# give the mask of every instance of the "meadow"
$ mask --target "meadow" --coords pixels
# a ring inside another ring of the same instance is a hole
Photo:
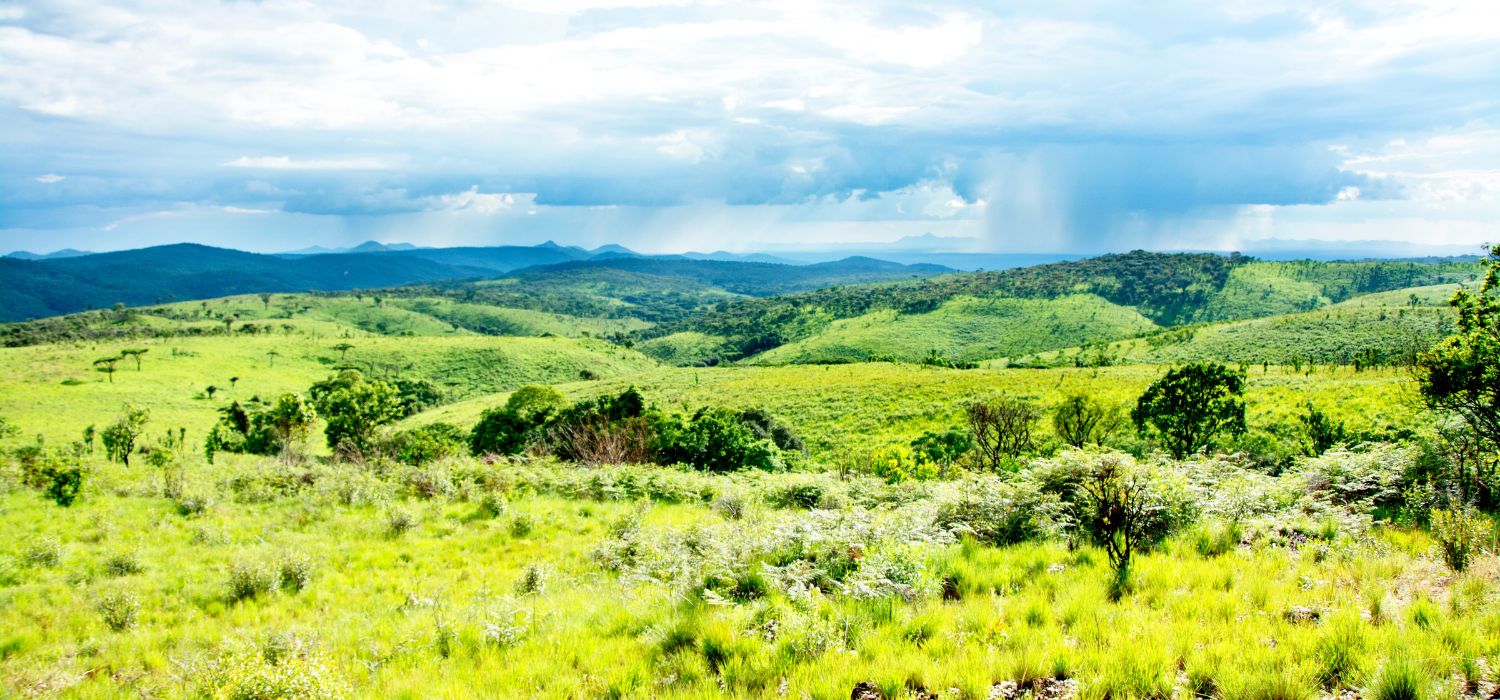
[[[1500,574],[1492,516],[1451,504],[1493,493],[1493,475],[1452,418],[1423,403],[1409,353],[1453,331],[1452,283],[1359,294],[1421,268],[1238,263],[1162,272],[1187,286],[1161,288],[1145,263],[1125,261],[1146,278],[1089,292],[1000,297],[949,293],[969,283],[944,277],[830,292],[845,310],[704,300],[704,327],[794,307],[777,345],[727,363],[735,336],[676,323],[688,307],[583,317],[480,299],[486,284],[339,294],[253,295],[114,310],[6,327],[21,346],[0,348],[0,696],[278,698],[417,697],[1123,698],[1495,698],[1500,671]],[[1165,375],[1211,360],[1238,384],[1245,421],[1174,460],[1159,436],[1129,418]],[[649,306],[639,288],[602,294],[596,270],[568,308]],[[976,407],[1010,418],[1011,452],[987,462]],[[1097,411],[1104,427],[1079,441],[1057,420],[1070,405]],[[1112,532],[1095,487],[1123,488],[1129,533]],[[349,416],[374,415],[359,441],[335,446],[322,433]],[[128,424],[127,405],[148,410],[122,454],[95,438]],[[906,311],[877,305],[852,314],[878,292],[924,295]],[[1025,271],[996,279],[1015,288],[1076,288]],[[432,394],[406,414],[378,408],[406,395],[399,382]],[[1227,321],[1187,322],[1193,304],[1216,298]],[[272,449],[248,447],[266,429],[283,438]],[[516,279],[495,284],[497,294],[519,294]]]

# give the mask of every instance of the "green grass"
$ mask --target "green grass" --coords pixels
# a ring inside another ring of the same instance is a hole
[[[967,401],[1004,394],[1032,399],[1049,409],[1070,393],[1081,392],[1125,408],[1166,369],[1154,366],[1091,368],[957,370],[889,363],[821,366],[664,368],[604,381],[562,384],[558,387],[575,400],[636,386],[657,404],[669,409],[691,411],[708,404],[766,408],[789,422],[807,442],[815,457],[830,462],[849,452],[907,442],[929,430],[942,430],[961,425]],[[1353,429],[1414,424],[1418,414],[1406,373],[1394,370],[1355,372],[1351,369],[1319,367],[1311,376],[1276,366],[1265,372],[1257,367],[1250,370],[1247,397],[1251,428],[1293,424],[1306,403],[1312,400]],[[415,423],[442,420],[469,426],[485,408],[503,404],[505,395],[475,397],[410,418]]]
[[[179,427],[187,428],[195,445],[216,419],[216,407],[257,396],[268,400],[283,392],[302,391],[342,365],[354,365],[378,376],[394,373],[404,377],[429,379],[447,390],[452,398],[510,390],[526,384],[576,381],[585,370],[599,377],[636,373],[656,364],[640,354],[602,341],[555,338],[497,338],[469,335],[447,337],[405,338],[372,335],[322,338],[297,334],[165,339],[0,349],[0,414],[30,433],[39,433],[53,441],[73,440],[87,424],[107,425],[128,401],[151,408],[151,432]],[[124,347],[149,348],[138,372],[132,360],[122,360],[111,382],[90,364],[97,358],[115,354]],[[354,346],[344,358],[334,346],[341,342]],[[209,384],[220,389],[212,400],[204,395]]]
[[[831,589],[794,597],[765,582],[740,584],[754,596],[714,606],[682,592],[665,572],[660,580],[614,574],[592,556],[635,504],[502,490],[506,512],[494,518],[480,512],[475,491],[429,500],[401,496],[399,473],[379,479],[354,467],[315,469],[299,491],[266,499],[237,497],[232,485],[278,469],[249,458],[227,458],[214,467],[190,463],[193,488],[213,490],[217,502],[201,517],[179,517],[150,472],[99,465],[81,504],[61,510],[32,491],[7,490],[0,503],[0,694],[90,698],[195,696],[226,652],[245,668],[271,668],[265,658],[307,658],[322,680],[362,697],[468,697],[478,690],[508,697],[777,697],[846,698],[857,682],[872,682],[897,699],[956,689],[958,698],[988,698],[995,683],[1063,677],[1078,683],[1083,698],[1169,696],[1196,687],[1227,697],[1312,697],[1329,685],[1392,692],[1413,681],[1426,697],[1452,697],[1461,663],[1500,652],[1500,610],[1492,577],[1452,581],[1421,554],[1430,544],[1422,534],[1384,529],[1334,548],[1257,545],[1200,556],[1189,533],[1136,560],[1129,594],[1116,603],[1106,596],[1110,575],[1099,550],[1044,541],[996,548],[971,542],[903,544],[899,519],[914,506],[869,511],[847,507],[829,516],[753,505],[747,520],[727,522],[702,503],[658,503],[645,512],[643,538],[713,548],[771,532],[834,527],[838,518],[870,523],[867,556],[908,556],[919,576],[948,579],[952,596],[860,598]],[[275,565],[293,554],[313,564],[306,587],[262,590],[235,602],[230,571]],[[139,606],[134,623],[112,631],[100,609],[126,596]],[[140,572],[105,576],[105,562],[119,551],[133,551]],[[27,562],[36,542],[55,542],[62,555],[53,565]],[[349,505],[340,496],[349,484],[368,484],[375,500]],[[393,509],[411,514],[415,526],[394,536],[386,524]],[[1372,590],[1387,598],[1381,620],[1361,617]],[[745,488],[731,477],[702,477],[716,492]],[[1289,610],[1316,609],[1320,621],[1298,621]],[[519,587],[522,579],[539,570],[544,587]],[[1463,604],[1432,604],[1424,596],[1463,598]],[[530,533],[516,535],[518,518],[533,523]],[[477,469],[467,461],[439,469]]]
[[[749,362],[763,364],[826,363],[860,361],[879,356],[915,362],[935,351],[953,361],[973,361],[1073,346],[1084,342],[1134,335],[1155,329],[1156,325],[1133,310],[1112,304],[1093,295],[1074,295],[1051,300],[1033,299],[981,299],[957,296],[930,313],[900,314],[892,310],[877,311],[858,317],[834,321],[828,328],[806,339],[780,346],[751,358]]]

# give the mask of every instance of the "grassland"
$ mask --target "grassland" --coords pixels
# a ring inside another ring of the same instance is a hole
[[[1081,392],[1123,408],[1161,374],[1164,368],[1149,366],[1090,368],[957,370],[896,363],[867,363],[829,366],[663,368],[602,381],[558,384],[558,389],[578,400],[635,387],[664,408],[689,412],[706,405],[765,408],[790,422],[807,442],[815,457],[829,462],[849,453],[905,443],[927,431],[940,431],[961,425],[966,402],[1001,395],[1030,399],[1049,409],[1068,395]],[[1285,367],[1250,368],[1247,392],[1250,425],[1263,429],[1293,422],[1309,401],[1359,429],[1418,425],[1420,412],[1405,371],[1398,370],[1355,371],[1351,368],[1320,367],[1310,374]],[[415,423],[443,421],[470,426],[484,409],[504,403],[505,394],[473,397],[408,419]]]
[[[1137,561],[1130,595],[1112,602],[1100,551],[1045,541],[997,547],[933,531],[927,503],[953,497],[941,488],[900,491],[824,482],[846,502],[832,510],[783,509],[762,498],[791,477],[698,477],[666,471],[644,507],[628,491],[582,488],[563,498],[528,484],[597,482],[627,475],[605,469],[578,481],[576,467],[449,464],[424,472],[373,474],[354,466],[296,471],[247,459],[224,459],[214,467],[191,464],[189,491],[215,499],[204,511],[183,516],[152,471],[99,465],[86,501],[63,511],[30,491],[9,490],[0,500],[0,693],[76,697],[469,697],[478,692],[515,697],[801,697],[842,700],[861,682],[890,698],[987,698],[1028,689],[1089,698],[1212,697],[1310,697],[1328,687],[1378,688],[1395,669],[1410,676],[1420,697],[1457,697],[1488,690],[1481,660],[1500,651],[1495,561],[1486,558],[1466,576],[1451,577],[1431,558],[1425,534],[1318,516],[1291,526],[1316,535],[1297,547],[1278,535],[1215,551],[1198,543],[1208,530],[1190,530]],[[848,590],[789,587],[782,562],[815,561],[825,549],[856,552]],[[233,572],[304,561],[302,585],[235,593]],[[912,585],[910,594],[858,592],[860,575],[899,563]],[[730,520],[707,502],[729,493],[749,497],[742,519]],[[105,612],[126,605],[136,612],[129,624],[111,629]],[[446,486],[420,497],[409,488],[418,473]],[[743,591],[728,598],[707,594],[717,584]]]
[[[513,389],[529,383],[576,382],[584,371],[599,377],[633,374],[656,364],[638,353],[598,340],[551,338],[500,338],[469,335],[446,337],[410,338],[373,335],[318,337],[296,333],[289,335],[223,336],[161,339],[0,349],[0,416],[58,443],[77,438],[86,425],[108,423],[127,402],[150,407],[156,429],[185,427],[199,440],[215,420],[217,407],[256,396],[268,400],[284,392],[303,391],[341,366],[357,366],[376,376],[392,375],[429,380],[446,390],[450,399]],[[122,360],[112,378],[94,370],[94,359],[115,355],[123,348],[147,348],[139,371],[132,360]],[[342,354],[335,346],[345,342],[353,347]],[[209,385],[217,388],[212,399],[205,392]]]

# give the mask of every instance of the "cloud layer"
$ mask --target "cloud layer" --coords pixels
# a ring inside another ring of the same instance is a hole
[[[582,243],[618,241],[650,250],[748,248],[760,243],[883,239],[926,232],[977,237],[995,250],[1104,250],[1128,247],[1223,247],[1256,237],[1390,238],[1441,243],[1496,239],[1500,210],[1500,11],[1487,2],[1349,2],[1308,9],[1299,3],[1154,3],[1149,12],[1090,2],[1034,4],[787,1],[739,4],[662,0],[462,2],[246,2],[61,0],[0,4],[0,249],[73,246],[102,249],[189,239],[261,249],[355,242],[373,236],[431,244],[535,242],[551,237]]]

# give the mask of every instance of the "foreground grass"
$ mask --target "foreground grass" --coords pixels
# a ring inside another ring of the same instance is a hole
[[[192,468],[190,491],[212,494],[217,502],[199,515],[183,516],[150,472],[101,466],[82,503],[61,510],[32,491],[10,490],[0,500],[0,695],[180,697],[202,692],[216,660],[229,653],[251,667],[288,653],[310,657],[330,687],[365,697],[760,697],[847,698],[856,682],[872,682],[889,697],[924,697],[926,691],[986,699],[997,682],[1071,679],[1083,697],[1306,698],[1341,687],[1369,689],[1393,668],[1408,669],[1423,698],[1462,695],[1465,673],[1482,680],[1482,661],[1500,654],[1500,617],[1493,557],[1458,578],[1440,569],[1422,532],[1378,528],[1372,536],[1334,531],[1294,549],[1265,542],[1204,555],[1190,532],[1137,562],[1129,594],[1111,603],[1103,554],[1053,541],[995,548],[969,541],[921,546],[871,539],[867,557],[910,549],[921,576],[944,583],[927,595],[862,598],[833,590],[790,593],[748,575],[738,599],[708,598],[663,579],[612,574],[590,557],[638,504],[539,494],[498,476],[493,486],[421,499],[353,467],[319,471],[316,481],[280,497],[247,486],[279,473],[270,463],[234,458]],[[647,511],[641,528],[713,548],[721,531],[808,527],[808,518],[861,521],[882,515],[848,506],[824,514],[775,509],[753,498],[743,521],[728,523],[706,500],[746,488],[742,481],[712,477],[701,502],[658,503]],[[308,584],[233,600],[230,571],[236,566],[275,564],[292,555],[314,563]],[[135,624],[115,632],[105,623],[100,604],[123,592],[140,604]],[[503,497],[500,515],[480,506],[486,493]],[[393,531],[392,513],[409,514],[411,528]],[[530,566],[541,572],[541,586],[521,586]],[[450,469],[498,469],[465,462]]]

